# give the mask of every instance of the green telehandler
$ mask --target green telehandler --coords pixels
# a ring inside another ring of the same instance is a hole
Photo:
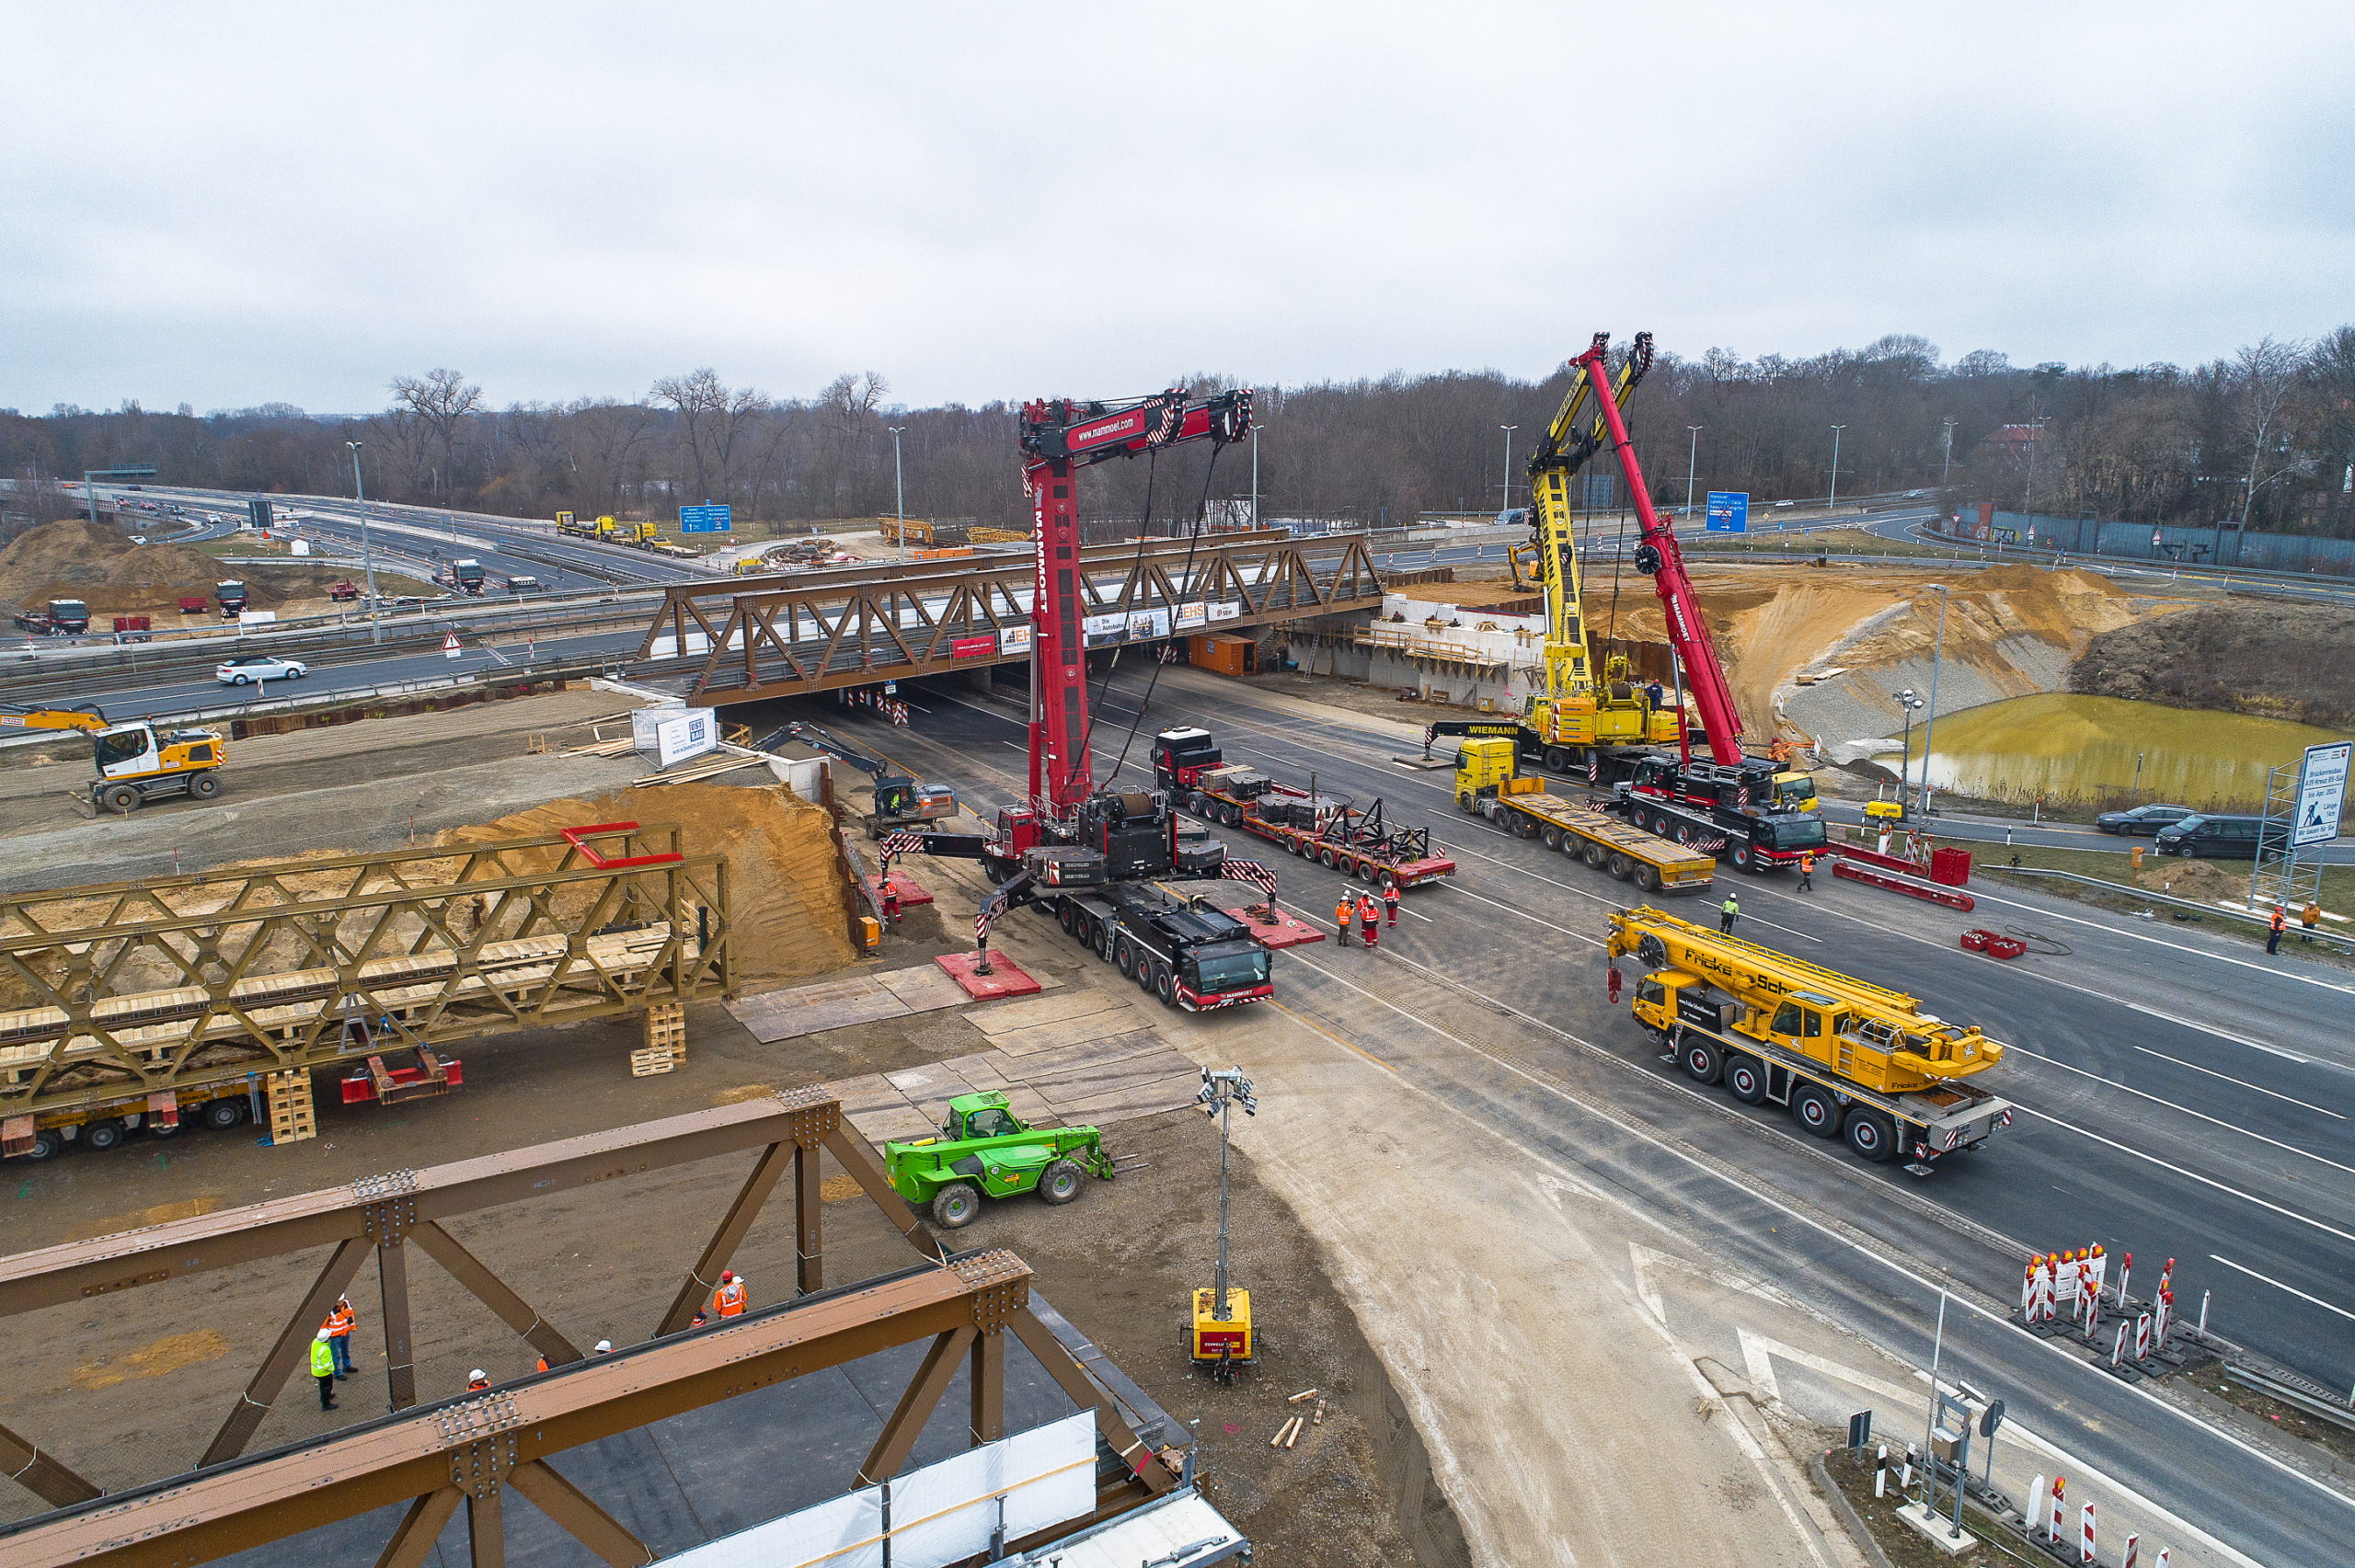
[[[1095,1127],[1031,1128],[1011,1114],[1006,1095],[991,1091],[960,1096],[949,1101],[948,1118],[938,1137],[885,1144],[884,1160],[895,1192],[913,1205],[928,1205],[933,1221],[944,1230],[962,1229],[979,1216],[982,1196],[1005,1197],[1035,1190],[1045,1204],[1061,1205],[1078,1197],[1085,1173],[1110,1181],[1115,1170]]]

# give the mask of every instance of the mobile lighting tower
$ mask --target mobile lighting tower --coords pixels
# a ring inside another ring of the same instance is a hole
[[[1238,1105],[1249,1116],[1257,1116],[1254,1086],[1236,1067],[1215,1070],[1204,1068],[1197,1103],[1219,1123],[1222,1141],[1218,1246],[1213,1286],[1193,1291],[1190,1340],[1191,1359],[1211,1368],[1220,1382],[1231,1382],[1237,1367],[1252,1363],[1257,1354],[1249,1291],[1229,1288],[1231,1112]]]

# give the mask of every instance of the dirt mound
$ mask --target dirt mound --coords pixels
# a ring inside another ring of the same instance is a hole
[[[201,551],[167,544],[134,545],[118,527],[74,518],[30,530],[0,551],[0,601],[33,608],[55,598],[80,598],[96,612],[144,611],[181,596],[211,596],[217,582],[236,576],[247,582],[249,601],[254,608],[274,608],[292,600],[319,596],[344,574],[333,568],[295,565],[253,568],[233,567]]]
[[[2169,858],[2155,861],[2131,875],[2134,885],[2148,891],[2167,893],[2178,898],[2200,901],[2236,900],[2246,898],[2249,887],[2246,876],[2236,877],[2209,862]]]
[[[625,790],[589,800],[565,799],[441,836],[441,844],[458,845],[552,834],[565,828],[626,819],[681,827],[687,853],[721,853],[729,856],[734,969],[739,982],[756,986],[814,976],[849,963],[856,956],[848,933],[850,892],[839,869],[828,813],[781,785],[735,786],[715,784],[683,784],[653,789]]]
[[[2211,604],[2097,635],[2067,674],[2072,692],[2287,719],[2332,729],[2355,729],[2355,612],[2314,605],[2270,603],[2261,606]]]

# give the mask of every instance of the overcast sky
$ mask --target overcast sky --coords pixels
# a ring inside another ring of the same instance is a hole
[[[1141,393],[1192,370],[1283,383],[1465,367],[1538,376],[1601,329],[1653,329],[1664,349],[1802,354],[1917,331],[1952,358],[1993,347],[2019,361],[2200,361],[2263,335],[2306,337],[2355,318],[2354,15],[2346,5],[1584,3],[1011,6],[909,0],[838,4],[171,5],[0,0],[0,406],[381,407],[391,375],[455,366],[500,402],[643,394],[653,378],[703,365],[780,396],[809,395],[841,371],[879,370],[905,402]]]

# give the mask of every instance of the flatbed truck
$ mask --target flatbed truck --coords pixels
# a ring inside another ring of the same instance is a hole
[[[1821,1139],[1843,1139],[1858,1157],[1878,1164],[1903,1154],[1912,1173],[1927,1175],[1942,1157],[1974,1150],[2012,1118],[2010,1104],[1970,1080],[2000,1063],[2005,1048],[1973,1026],[1954,1024],[1922,1010],[1917,999],[1682,920],[1647,906],[1612,913],[1608,957],[1636,956],[1647,968],[1629,999],[1633,1015],[1688,1076],[1702,1085],[1720,1083],[1741,1104],[1784,1105],[1803,1130]]]
[[[1548,849],[1582,857],[1588,864],[1651,894],[1672,895],[1698,894],[1711,887],[1717,864],[1712,855],[1548,792],[1543,779],[1518,776],[1515,741],[1503,736],[1466,739],[1458,753],[1455,789],[1459,810],[1489,820],[1521,837],[1539,839]]]
[[[1797,865],[1805,854],[1823,853],[1829,836],[1822,818],[1814,813],[1720,806],[1714,808],[1668,795],[1643,793],[1632,784],[1615,784],[1607,809],[1648,832],[1723,858],[1745,874]]]
[[[1292,853],[1377,887],[1412,887],[1451,877],[1458,868],[1451,858],[1431,852],[1429,829],[1392,825],[1381,799],[1361,811],[1345,801],[1279,783],[1258,770],[1223,761],[1223,752],[1208,731],[1193,726],[1162,730],[1155,738],[1153,757],[1156,779],[1195,815],[1261,837]]]

